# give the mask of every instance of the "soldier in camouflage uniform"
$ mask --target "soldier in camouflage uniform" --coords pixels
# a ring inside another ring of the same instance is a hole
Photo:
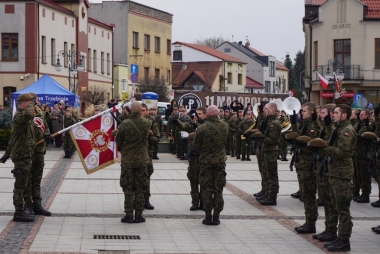
[[[238,138],[242,141],[240,141],[241,145],[240,148],[242,157],[241,160],[242,161],[246,161],[244,160],[251,161],[250,157],[251,151],[251,140],[247,137],[240,135]],[[241,122],[240,123],[238,127],[239,132],[243,134],[246,131],[256,122],[252,119],[252,113],[251,111],[247,111],[243,121]]]
[[[288,144],[285,138],[285,135],[290,132],[281,132],[279,146],[279,154],[281,158],[281,161],[288,161],[287,156],[287,150]],[[285,112],[282,109],[279,119],[280,123],[283,124],[288,118]]]
[[[235,135],[237,127],[236,122],[237,117],[237,113],[235,112],[234,111],[231,118],[228,122],[229,130],[229,139],[231,151],[231,157],[235,157],[236,145],[236,137]]]
[[[238,116],[236,120],[235,121],[236,130],[235,134],[236,140],[235,139],[236,143],[235,150],[236,155],[236,159],[240,159],[241,149],[241,135],[243,134],[239,128],[239,124],[244,120],[243,114],[244,112],[243,110],[239,110],[238,112]]]
[[[179,115],[178,116],[178,111],[179,111],[178,107],[173,107],[173,112],[169,117],[167,125],[167,137],[171,137],[172,138],[170,142],[171,152],[172,154],[176,154],[177,153],[176,140],[177,139],[175,134],[176,132],[176,125],[173,124],[173,119],[178,119]]]
[[[186,138],[181,138],[180,136],[179,141],[180,159],[181,160],[185,160],[185,156],[187,153],[188,148],[187,150],[188,139]],[[193,122],[188,114],[187,109],[185,108],[183,108],[181,112],[182,113],[180,117],[178,119],[180,122],[185,124]],[[177,133],[178,132],[179,133],[184,130],[178,129]]]
[[[213,105],[207,108],[207,119],[204,124],[198,127],[195,134],[194,143],[194,148],[200,152],[199,163],[200,161],[200,182],[203,200],[203,209],[205,212],[205,219],[201,222],[206,225],[219,225],[220,223],[219,216],[224,206],[223,193],[223,189],[226,184],[226,180],[225,163],[226,159],[225,148],[226,136],[228,132],[228,125],[218,118],[218,108]]]
[[[14,221],[25,222],[30,222],[34,221],[34,217],[24,210],[24,192],[27,185],[33,161],[35,150],[36,135],[33,121],[34,115],[34,109],[36,97],[35,94],[25,93],[18,96],[18,106],[16,114],[14,116],[12,123],[12,130],[6,153],[0,159],[4,164],[7,159],[11,157],[15,167],[12,173],[14,174],[15,180],[13,195],[13,203],[15,207],[15,211],[13,219]]]
[[[318,217],[318,208],[316,203],[317,185],[317,177],[314,171],[310,169],[310,164],[313,157],[311,151],[306,147],[297,146],[301,153],[298,156],[298,162],[295,162],[297,176],[301,190],[303,201],[304,199],[304,204],[306,223],[299,227],[295,227],[295,230],[300,234],[315,233],[316,231],[315,224]],[[304,123],[302,127],[298,128],[295,121],[295,115],[291,115],[292,130],[297,131],[300,129],[299,133],[303,136],[307,136],[311,138],[317,138],[319,135],[319,131],[320,127],[318,123],[315,104],[312,102],[307,102],[302,107],[302,114]]]
[[[276,110],[277,112],[277,105],[274,103],[267,103],[264,107],[264,113],[266,117],[266,127],[263,133],[265,137],[261,142],[262,146],[260,153],[264,154],[263,155],[263,165],[262,163],[263,170],[267,184],[265,188],[267,191],[266,196],[267,198],[259,200],[260,204],[265,205],[277,205],[276,199],[279,188],[277,157],[278,153],[278,145],[280,137],[281,131],[281,127],[280,123],[277,119]]]
[[[160,134],[157,125],[158,119],[159,121],[160,116],[156,116],[156,118],[148,114],[148,108],[146,104],[142,104],[141,113],[142,116],[147,118],[152,126],[150,128],[152,135],[149,136],[148,143],[148,148],[149,158],[150,160],[148,165],[147,166],[148,179],[147,180],[147,187],[145,191],[145,209],[152,210],[154,210],[154,206],[150,203],[150,195],[151,197],[150,188],[150,178],[154,171],[153,162],[152,162],[154,147],[159,142]]]
[[[73,154],[75,151],[75,147],[70,134],[70,130],[63,133],[63,140],[64,144],[63,145],[63,149],[65,153],[65,156],[62,158],[71,158]],[[72,112],[68,109],[66,109],[65,112],[64,120],[63,122],[64,128],[66,128],[75,124],[78,121],[72,116]]]
[[[231,155],[230,136],[231,136],[229,132],[228,133],[226,141],[226,155]],[[230,120],[232,116],[231,117],[230,112],[229,110],[225,110],[224,113],[224,119],[223,117],[225,124],[226,122],[228,126],[229,124],[229,120]]]
[[[118,117],[118,119],[121,121],[119,122],[123,122],[126,118],[127,119],[129,115],[128,109],[129,110],[128,106],[126,106],[122,108],[122,112]]]
[[[322,156],[327,155],[331,157],[327,174],[331,201],[336,210],[336,214],[332,215],[333,217],[332,221],[334,222],[336,231],[339,221],[338,234],[338,238],[334,241],[324,245],[328,251],[350,251],[350,243],[349,238],[351,237],[353,224],[350,212],[350,203],[352,199],[353,191],[352,193],[353,186],[352,181],[354,172],[352,158],[355,149],[356,139],[356,134],[349,120],[352,112],[349,106],[340,104],[335,108],[333,118],[334,122],[339,122],[337,132],[337,136],[332,146],[322,148],[319,154]]]
[[[371,192],[371,175],[367,168],[369,159],[368,153],[369,154],[370,143],[365,139],[360,138],[361,134],[365,132],[371,132],[372,127],[369,120],[370,116],[370,110],[366,109],[361,111],[360,116],[360,123],[356,130],[358,137],[356,145],[354,152],[355,163],[355,167],[358,173],[357,178],[357,183],[360,184],[360,189],[362,190],[362,194],[358,197],[359,186],[355,186],[355,195],[356,197],[352,199],[359,203],[370,203],[369,197]]]
[[[160,139],[161,137],[161,133],[163,130],[163,125],[164,125],[161,117],[161,115],[156,123],[159,133]],[[159,160],[158,155],[159,148],[158,147],[158,143],[160,142],[157,142],[154,146],[153,155],[152,159],[154,159]],[[152,107],[149,111],[149,114],[155,118],[155,120],[158,115],[158,112],[156,107]]]
[[[144,209],[145,203],[144,193],[147,187],[147,182],[148,178],[147,167],[150,161],[147,147],[150,133],[151,122],[141,115],[141,103],[137,102],[133,102],[131,105],[131,116],[120,125],[116,135],[115,140],[121,150],[121,168],[120,185],[123,190],[125,198],[124,205],[125,216],[121,220],[121,222],[128,223],[136,223],[145,222],[145,219],[142,214]],[[135,220],[133,220],[133,213],[135,210]]]
[[[41,205],[41,188],[40,186],[42,178],[44,165],[44,156],[46,153],[46,143],[44,142],[36,146],[35,151],[33,158],[33,162],[28,179],[28,183],[26,189],[24,190],[24,194],[25,208],[30,215],[34,216],[34,214],[39,215],[50,216],[52,213],[44,209]],[[35,139],[36,143],[43,139],[50,140],[50,134],[47,122],[44,114],[40,108],[40,105],[38,101],[36,101],[34,116]]]

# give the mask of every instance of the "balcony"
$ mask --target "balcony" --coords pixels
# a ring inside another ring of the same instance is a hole
[[[360,65],[344,65],[342,70],[344,74],[344,80],[357,80],[362,79],[364,78],[360,77]],[[324,77],[327,71],[328,65],[320,65],[322,66],[317,66],[317,67],[314,71],[315,75],[313,81],[319,81],[318,76],[316,72],[317,72],[323,76]],[[330,71],[331,73],[331,69],[330,67]]]

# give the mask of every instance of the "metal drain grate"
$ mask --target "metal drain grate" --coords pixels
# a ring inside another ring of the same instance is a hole
[[[94,235],[94,239],[105,239],[122,240],[128,239],[135,240],[140,240],[140,236],[138,235]]]

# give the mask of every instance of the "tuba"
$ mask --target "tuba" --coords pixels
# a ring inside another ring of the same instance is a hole
[[[290,119],[288,115],[285,115],[285,120],[281,123],[280,127],[281,125],[281,133],[283,133],[287,131],[291,128],[291,124]]]
[[[295,111],[297,113],[299,112],[301,108],[301,104],[299,100],[297,98],[293,97],[287,97],[282,103],[282,109],[289,115],[293,115],[293,111]]]
[[[253,119],[254,123],[244,132],[244,134],[251,130],[255,129],[256,125],[256,119]],[[241,138],[241,140],[245,140],[246,138],[242,133]]]

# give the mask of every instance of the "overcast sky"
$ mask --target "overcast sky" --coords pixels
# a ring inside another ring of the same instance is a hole
[[[236,0],[232,1],[216,0],[132,0],[134,1],[173,14],[172,41],[193,42],[198,39],[221,36],[231,41],[233,35],[233,41],[241,41],[245,42],[247,35],[252,47],[266,54],[275,56],[277,60],[283,62],[287,52],[289,52],[290,58],[294,61],[295,56],[298,51],[303,51],[305,42],[302,27],[302,19],[304,15],[304,0]],[[102,0],[90,0],[90,2],[98,3]]]

